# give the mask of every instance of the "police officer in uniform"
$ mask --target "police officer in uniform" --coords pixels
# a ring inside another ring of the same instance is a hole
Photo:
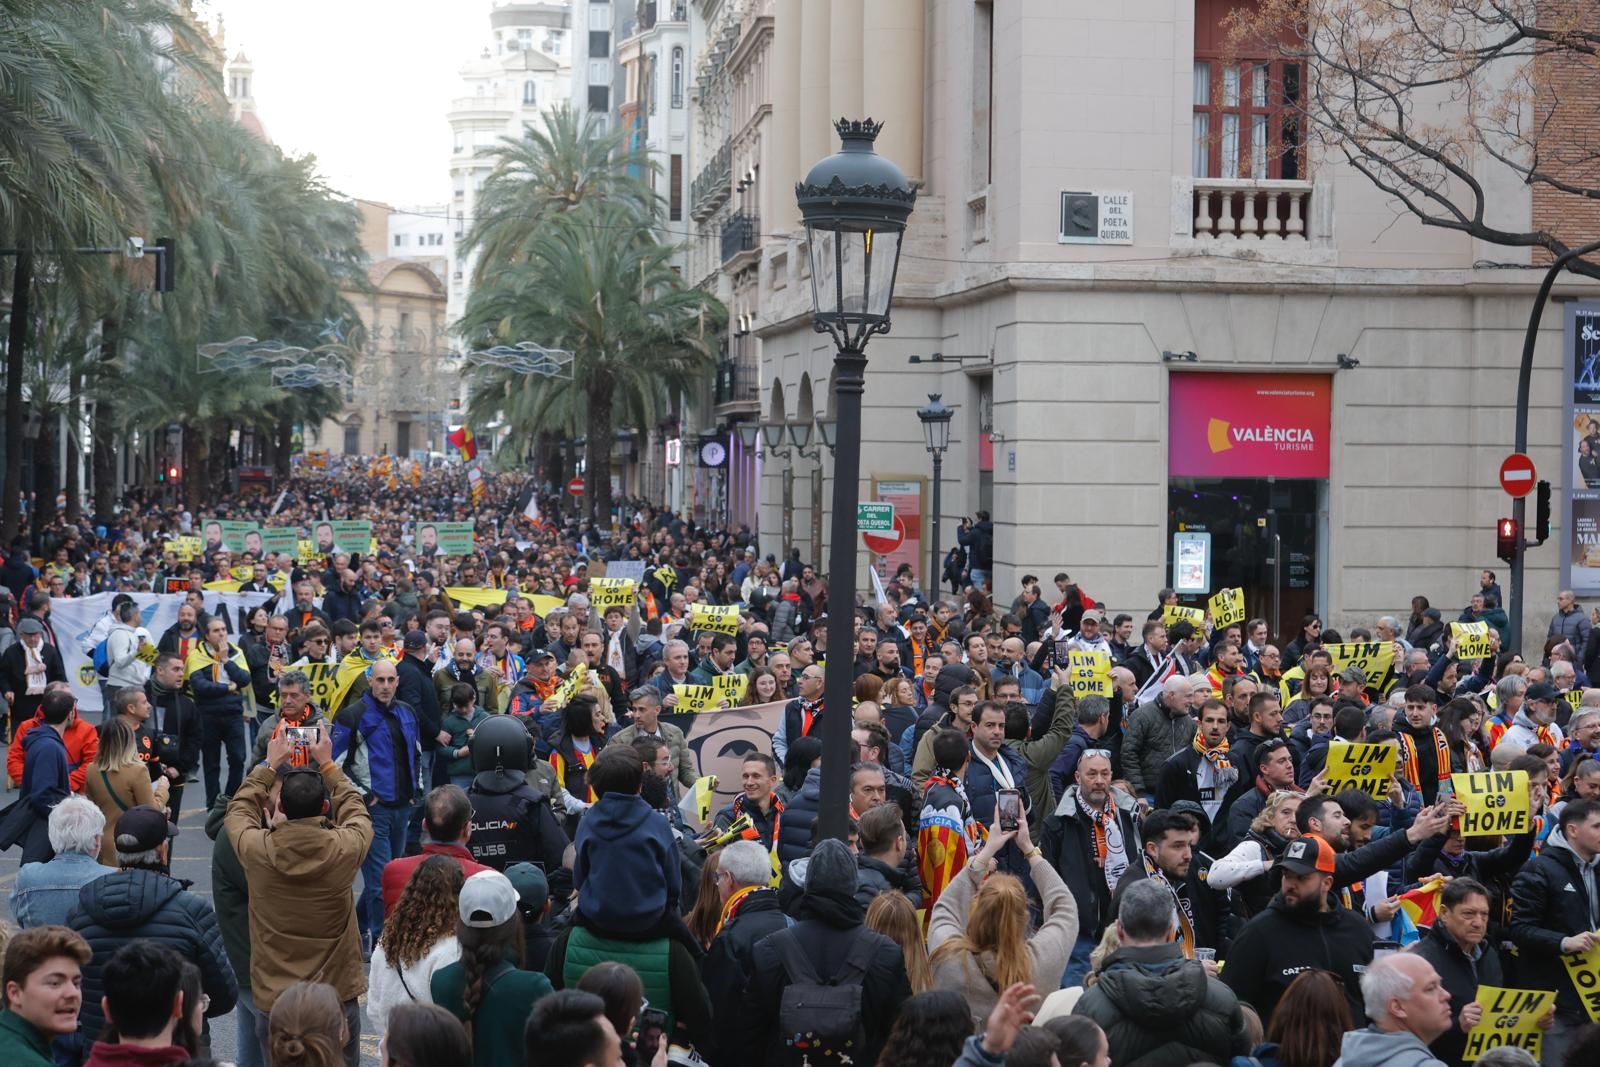
[[[555,813],[547,789],[554,789],[553,773],[547,765],[533,761],[533,740],[523,725],[511,716],[493,716],[476,729],[471,744],[471,757],[475,776],[468,793],[472,808],[471,833],[468,844],[474,860],[499,870],[520,862],[531,862],[544,869],[552,900],[565,900],[571,893],[574,850]],[[547,773],[551,781],[539,781],[537,767]]]

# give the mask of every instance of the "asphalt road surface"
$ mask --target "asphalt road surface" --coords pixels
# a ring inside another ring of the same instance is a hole
[[[211,877],[211,842],[204,832],[203,786],[197,782],[186,787],[184,799],[186,806],[179,819],[180,835],[174,840],[175,848],[172,864],[173,876],[193,882],[190,890],[210,902],[212,898]],[[236,1023],[234,1014],[211,1021],[212,1055],[217,1061],[236,1061]],[[0,893],[8,902],[2,916],[11,922],[9,899],[18,866],[19,850],[13,849],[0,855]],[[376,1067],[379,1063],[379,1039],[364,1033],[362,1041],[362,1067]],[[15,789],[0,794],[0,807],[15,798]]]

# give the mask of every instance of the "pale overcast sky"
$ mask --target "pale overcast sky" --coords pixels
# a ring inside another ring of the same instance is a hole
[[[222,14],[229,59],[244,49],[255,67],[253,94],[258,114],[272,139],[287,152],[316,154],[324,178],[340,192],[397,206],[447,201],[450,185],[447,166],[452,142],[445,112],[459,89],[458,70],[491,40],[488,0],[202,0],[195,6],[209,21]]]

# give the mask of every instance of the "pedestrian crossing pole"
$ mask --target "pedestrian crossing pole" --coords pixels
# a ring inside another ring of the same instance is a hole
[[[1600,250],[1600,241],[1595,241],[1563,253],[1552,264],[1544,277],[1532,308],[1524,342],[1519,370],[1516,403],[1514,452],[1525,454],[1527,450],[1529,399],[1534,351],[1544,308],[1557,277],[1582,257]],[[1526,495],[1513,498],[1512,513],[1516,536],[1513,555],[1510,561],[1509,630],[1505,648],[1520,651],[1524,604],[1524,573],[1527,547],[1541,545],[1548,532],[1547,523],[1542,523],[1539,539],[1530,543],[1526,537]],[[1544,511],[1548,515],[1548,504],[1541,501]],[[1541,497],[1549,490],[1541,487]]]

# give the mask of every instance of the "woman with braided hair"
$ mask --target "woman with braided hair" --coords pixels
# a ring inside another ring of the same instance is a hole
[[[299,982],[292,985],[279,996],[270,1013],[268,1029],[267,1061],[275,1067],[342,1067],[346,1062],[343,1050],[349,1039],[349,1025],[341,1002],[333,987],[323,983]]]
[[[459,894],[457,936],[461,950],[461,960],[435,972],[430,985],[434,1002],[462,1020],[472,1043],[474,1067],[495,1067],[522,1062],[524,1026],[535,1002],[554,991],[549,979],[542,973],[523,970],[524,935],[516,890],[506,875],[493,870],[478,872],[466,880]]]

